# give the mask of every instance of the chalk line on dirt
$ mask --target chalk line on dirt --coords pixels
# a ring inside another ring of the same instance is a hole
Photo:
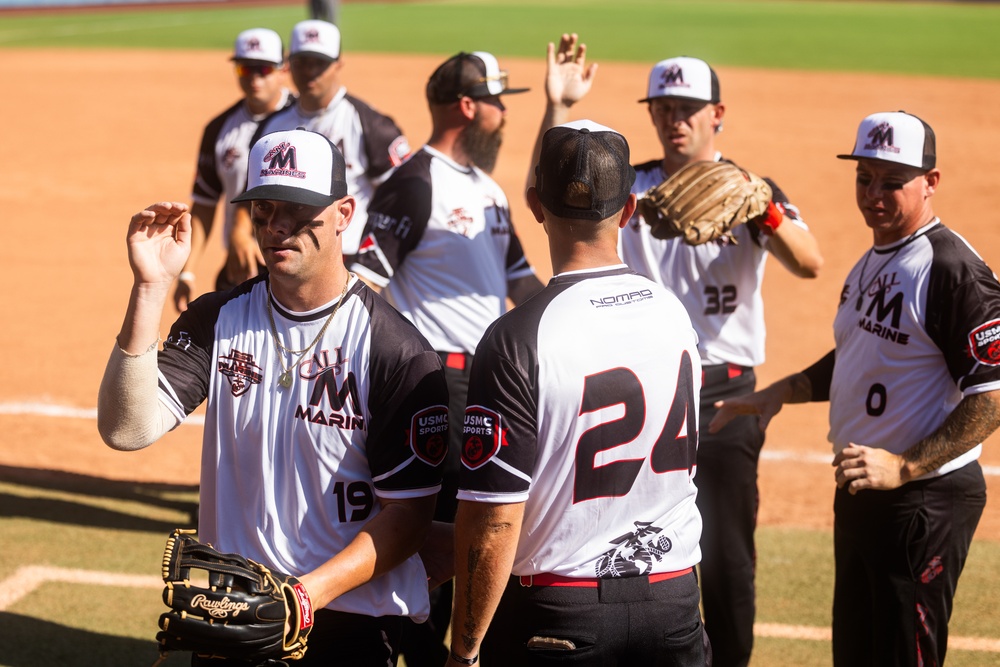
[[[84,408],[41,402],[0,402],[0,415],[34,415],[52,417],[96,420],[97,413],[96,408]],[[832,453],[828,454],[789,451],[765,448],[760,454],[761,459],[767,461],[788,461],[829,465],[832,460]],[[201,415],[190,415],[181,425],[204,425],[204,417]],[[983,471],[985,476],[1000,476],[1000,466],[992,466],[982,465]]]

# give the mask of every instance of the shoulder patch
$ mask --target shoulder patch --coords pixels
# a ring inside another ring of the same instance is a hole
[[[421,460],[433,466],[437,466],[441,464],[447,454],[448,411],[446,406],[438,405],[421,410],[413,416],[410,429],[410,446],[415,455]]]
[[[497,413],[482,406],[469,406],[466,410],[464,418],[463,433],[462,461],[464,466],[474,470],[484,465],[496,454],[503,442],[503,433],[501,425],[501,416]]]
[[[969,347],[973,358],[981,363],[992,366],[1000,366],[1000,320],[993,320],[979,326],[969,334]]]

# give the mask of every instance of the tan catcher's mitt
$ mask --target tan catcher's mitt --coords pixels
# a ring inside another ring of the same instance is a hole
[[[638,200],[638,210],[651,229],[651,234],[658,239],[668,239],[680,236],[690,245],[699,245],[727,235],[733,243],[732,228],[765,215],[772,196],[772,189],[763,179],[727,161],[697,161],[687,165],[672,175],[669,179],[645,192]]]
[[[283,665],[282,660],[302,658],[307,648],[307,639],[313,623],[313,614],[308,593],[296,578],[270,569],[238,554],[224,554],[195,539],[192,531],[178,530],[173,532],[167,541],[162,564],[162,574],[165,585],[163,600],[170,610],[160,616],[157,638],[162,656],[171,651],[190,651],[201,656],[242,660],[254,665]]]

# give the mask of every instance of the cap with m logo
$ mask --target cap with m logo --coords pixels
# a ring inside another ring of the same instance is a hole
[[[238,61],[257,61],[275,64],[281,64],[284,59],[282,42],[280,36],[272,30],[264,28],[252,28],[239,33],[235,41],[233,55],[231,60]]]
[[[720,87],[718,78],[714,70],[704,61],[696,58],[681,56],[660,61],[652,69],[648,82],[647,97],[638,101],[647,103],[653,99],[665,97],[699,101],[716,104],[720,102]]]
[[[872,114],[863,119],[858,128],[854,149],[851,153],[838,155],[839,159],[875,159],[928,170],[933,169],[936,164],[936,144],[935,135],[931,127],[920,118],[902,111],[896,112],[883,112]]]
[[[247,190],[231,201],[271,200],[289,202],[313,206],[327,206],[347,195],[345,162],[341,153],[324,135],[302,129],[276,132],[262,136],[252,147],[248,161]]]

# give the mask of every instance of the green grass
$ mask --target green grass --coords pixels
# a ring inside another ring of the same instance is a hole
[[[0,582],[5,581],[21,566],[42,565],[157,577],[165,538],[173,527],[188,525],[190,507],[196,498],[194,489],[118,482],[60,473],[54,475],[0,467]],[[51,582],[44,584],[0,614],[0,667],[123,665],[151,664],[156,655],[153,639],[159,614],[165,610],[158,589]],[[832,536],[827,531],[766,527],[758,529],[758,622],[828,628],[832,598],[833,576]],[[1000,542],[975,541],[959,588],[951,628],[951,636],[999,638],[994,592],[1000,589]],[[830,664],[830,647],[827,641],[757,638],[753,667],[818,667]],[[996,653],[950,650],[950,667],[984,667],[998,662]],[[163,667],[187,665],[183,655],[172,656]]]
[[[701,57],[717,65],[836,71],[865,71],[1000,79],[1000,6],[989,3],[728,1],[634,0],[583,0],[489,1],[457,0],[449,2],[347,3],[339,9],[345,52],[385,52],[448,54],[460,50],[486,49],[502,56],[542,57],[545,43],[570,30],[580,33],[595,60],[652,62],[678,53]],[[230,48],[234,35],[243,28],[264,25],[287,35],[293,23],[307,17],[305,3],[282,6],[87,12],[5,16],[0,26],[0,47],[140,47],[160,49]]]

